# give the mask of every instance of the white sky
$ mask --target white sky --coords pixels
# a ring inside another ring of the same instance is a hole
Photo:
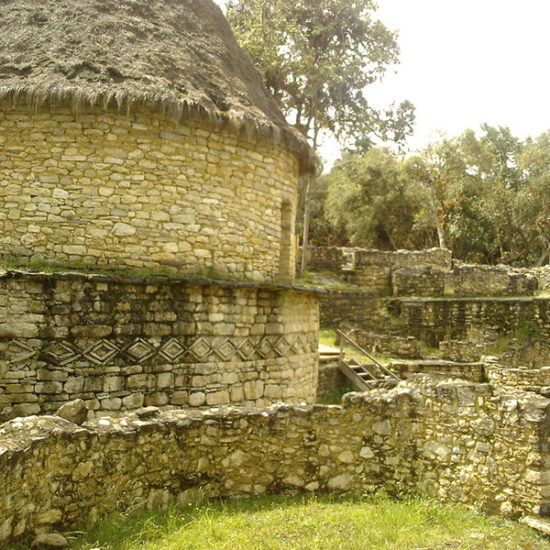
[[[388,28],[399,31],[400,63],[396,68],[396,74],[387,74],[382,83],[371,87],[368,95],[377,107],[408,98],[416,107],[416,123],[414,136],[409,139],[409,148],[414,149],[424,147],[436,131],[441,130],[452,136],[460,134],[466,128],[477,130],[484,121],[492,125],[509,126],[513,133],[521,138],[538,135],[550,128],[550,0],[426,0],[379,0],[378,16]],[[327,144],[322,152],[324,157],[332,157],[338,153],[334,144]],[[224,0],[216,0],[223,8]]]

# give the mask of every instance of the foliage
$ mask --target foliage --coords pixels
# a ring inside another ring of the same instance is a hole
[[[410,194],[410,188],[403,177],[401,163],[397,156],[388,149],[371,149],[363,155],[346,154],[335,166],[330,175],[330,183],[325,204],[328,219],[339,234],[344,232],[347,241],[351,244],[386,249],[394,249],[402,247],[408,241],[414,222],[415,206],[416,198]]]
[[[323,224],[321,233],[316,219],[312,219],[312,239],[327,242],[326,234],[337,235],[337,243],[341,245],[372,246],[383,249],[416,248],[440,245],[452,249],[455,258],[482,263],[504,263],[520,265],[544,264],[550,255],[550,132],[523,141],[512,135],[508,128],[483,125],[479,137],[471,129],[454,138],[443,137],[414,156],[404,159],[384,149],[372,149],[365,154],[346,154],[327,177],[323,215],[332,227],[332,231]]]
[[[322,0],[315,2],[304,0],[231,0],[227,6],[227,16],[243,48],[251,57],[262,74],[265,84],[293,125],[311,140],[315,148],[321,130],[328,130],[342,142],[360,142],[363,146],[370,143],[372,133],[401,142],[410,133],[414,117],[414,109],[408,101],[380,112],[370,105],[365,94],[366,87],[379,79],[389,67],[397,62],[399,50],[396,40],[396,33],[389,30],[374,16],[376,5],[372,0]]]
[[[489,517],[464,508],[430,500],[407,497],[400,500],[390,499],[382,493],[360,496],[311,495],[305,496],[275,496],[240,499],[209,501],[163,512],[141,511],[127,516],[120,514],[112,516],[74,545],[78,549],[101,548],[105,550],[146,550],[221,549],[289,550],[297,548],[308,549],[361,550],[367,548],[403,549],[408,548],[460,548],[466,550],[496,549],[533,550],[550,549],[550,543],[529,529],[501,518]]]

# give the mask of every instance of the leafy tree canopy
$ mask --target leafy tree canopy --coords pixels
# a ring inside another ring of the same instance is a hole
[[[374,136],[401,142],[411,133],[414,120],[414,107],[406,101],[397,106],[393,105],[384,110],[377,110],[370,105],[366,96],[366,87],[380,78],[388,68],[398,61],[399,49],[396,40],[396,35],[375,18],[376,4],[369,0],[243,0],[231,0],[227,6],[227,16],[242,46],[258,67],[268,88],[276,99],[289,120],[316,146],[321,130],[331,131],[341,143],[365,149],[371,146]]]
[[[339,245],[374,246],[385,249],[408,248],[421,248],[425,246],[446,245],[459,260],[487,263],[509,263],[519,265],[544,264],[550,256],[550,131],[534,139],[529,138],[523,141],[512,135],[508,128],[483,125],[480,137],[470,130],[455,138],[442,138],[414,156],[404,159],[384,149],[373,149],[364,154],[347,155],[337,163],[325,182],[324,223],[322,236],[317,234],[317,219],[312,219],[312,241],[322,241],[324,235],[337,235]],[[326,227],[327,220],[333,226],[333,231]]]

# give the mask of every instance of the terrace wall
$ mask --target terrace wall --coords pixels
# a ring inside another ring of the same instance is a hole
[[[14,420],[0,426],[0,543],[47,530],[73,529],[82,524],[92,525],[103,513],[141,503],[150,507],[164,507],[175,501],[183,503],[200,496],[235,496],[294,491],[365,491],[384,486],[389,493],[408,492],[477,505],[508,515],[550,513],[550,460],[547,437],[550,421],[550,401],[519,392],[501,393],[489,385],[431,378],[402,383],[392,390],[377,390],[364,394],[347,394],[342,406],[295,407],[281,404],[267,409],[217,409],[213,410],[145,411],[116,419],[102,419],[80,427],[58,417],[35,417]]]

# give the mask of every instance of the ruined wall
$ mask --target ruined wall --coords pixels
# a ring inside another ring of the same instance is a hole
[[[404,250],[392,251],[369,250],[363,249],[354,249],[353,260],[353,272],[349,277],[350,282],[369,290],[378,295],[389,295],[393,294],[392,283],[392,274],[394,270],[406,268],[416,270],[423,270],[429,268],[450,269],[452,264],[452,255],[449,250],[434,248],[429,250],[413,251]]]
[[[318,309],[314,293],[275,286],[154,276],[146,277],[64,274],[41,274],[9,272],[0,276],[0,416],[6,417],[55,411],[63,403],[76,398],[82,398],[92,410],[108,412],[132,409],[145,405],[208,406],[235,404],[262,406],[281,400],[294,403],[314,402],[317,372]]]
[[[473,341],[468,339],[469,340],[446,340],[439,342],[439,350],[443,359],[461,362],[475,362],[480,360],[483,355],[487,355],[494,347],[496,342],[490,340],[482,343]]]
[[[348,258],[352,253],[353,249],[333,246],[308,246],[308,270],[315,271],[327,270],[339,273],[347,262]],[[298,257],[299,255],[298,262],[300,263],[303,250],[300,246]]]
[[[485,368],[488,381],[493,384],[501,386],[507,389],[516,389],[541,393],[546,396],[550,396],[550,366],[532,369],[533,368],[505,368],[499,365],[487,365]]]
[[[441,340],[465,340],[473,329],[484,330],[492,330],[499,336],[509,334],[517,330],[523,330],[527,336],[549,337],[550,333],[550,299],[541,297],[497,297],[493,298],[393,298],[387,300],[388,310],[393,314],[401,317],[409,333],[436,347]]]
[[[444,359],[439,359],[435,360],[412,360],[406,361],[392,360],[388,365],[390,369],[402,379],[410,378],[420,374],[425,375],[442,374],[447,376],[451,376],[477,383],[482,383],[487,381],[485,371],[485,364],[480,362],[474,362],[466,363],[462,362],[448,361]]]
[[[550,363],[550,339],[531,338],[529,341],[522,341],[514,338],[510,342],[507,348],[499,355],[498,360],[500,365],[508,367],[535,367],[548,366]]]
[[[548,513],[550,481],[547,473],[550,463],[547,446],[550,401],[520,393],[500,394],[488,385],[433,380],[406,382],[394,389],[347,395],[342,406],[292,407],[284,404],[266,409],[183,410],[97,421],[82,428],[54,416],[12,420],[0,427],[0,542],[48,529],[73,529],[79,521],[91,525],[103,512],[140,503],[160,508],[175,500],[184,503],[196,495],[215,496],[253,495],[291,490],[363,491],[381,485],[391,493],[404,491],[473,504],[479,504],[507,515]]]
[[[380,312],[378,308],[378,301],[372,298],[370,294],[363,291],[351,290],[328,290],[319,294],[320,322],[321,326],[326,327],[335,327],[345,323],[355,326],[373,325],[380,317]]]
[[[391,276],[393,270],[405,268],[419,270],[430,268],[448,270],[452,268],[452,255],[450,251],[438,248],[416,251],[403,250],[393,251],[385,251],[356,248],[324,247],[308,247],[308,269],[315,270],[327,269],[341,274],[347,281],[375,294],[387,295],[391,293]]]
[[[389,329],[385,333],[370,330],[358,329],[352,329],[348,333],[357,343],[368,351],[384,355],[389,355],[393,357],[414,358],[421,357],[420,349],[418,341],[414,336],[403,336],[400,332]]]
[[[0,257],[24,260],[40,258],[50,261],[137,267],[173,266],[183,273],[209,269],[258,279],[293,278],[295,265],[294,230],[298,160],[284,149],[239,139],[228,131],[215,131],[199,125],[174,124],[148,112],[127,116],[97,111],[74,114],[62,108],[52,112],[33,112],[29,109],[11,107],[4,103],[0,108]],[[286,264],[281,272],[280,260]]]
[[[408,268],[423,269],[429,267],[443,269],[451,269],[452,265],[452,254],[450,250],[437,248],[422,250],[408,250],[386,251],[362,249],[355,249],[354,258],[354,265],[356,270],[369,266],[388,266],[394,268]]]
[[[536,275],[527,270],[520,270],[501,265],[497,266],[456,264],[451,271],[431,268],[421,269],[400,269],[392,271],[392,289],[395,296],[492,296],[509,296],[532,295],[538,287],[538,281]]]

